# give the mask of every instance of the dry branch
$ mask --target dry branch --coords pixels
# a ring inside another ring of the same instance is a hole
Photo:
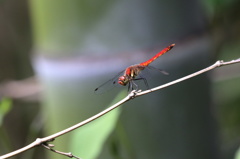
[[[16,155],[26,151],[37,146],[42,145],[46,148],[47,143],[54,140],[56,138],[72,131],[84,125],[89,123],[94,120],[95,120],[123,104],[124,103],[136,97],[162,89],[170,86],[183,81],[191,78],[211,70],[216,68],[219,67],[232,64],[239,63],[240,63],[240,57],[239,59],[226,62],[222,61],[218,61],[212,65],[206,68],[194,73],[176,80],[160,86],[144,91],[132,91],[130,94],[120,101],[112,106],[93,116],[79,123],[61,131],[49,136],[42,138],[37,138],[35,141],[28,145],[15,151],[9,153],[2,156],[0,156],[0,159],[5,159]],[[61,152],[62,154],[68,156],[68,157],[73,156],[71,153],[65,153],[65,154]],[[56,150],[52,150],[51,148],[47,148],[50,150],[59,152]]]

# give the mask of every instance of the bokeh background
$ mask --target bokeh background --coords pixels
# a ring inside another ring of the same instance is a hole
[[[0,0],[0,7],[0,155],[5,154],[29,144],[37,138],[50,135],[79,122],[95,114],[124,97],[127,93],[126,89],[116,88],[100,95],[94,94],[94,89],[128,66],[136,63],[143,62],[165,47],[173,43],[177,44],[171,51],[155,61],[152,65],[167,71],[171,75],[165,76],[155,72],[148,73],[150,87],[160,85],[202,69],[212,64],[217,60],[232,60],[240,57],[240,1],[236,0],[127,0],[61,0],[57,1],[39,0]],[[89,159],[144,159],[149,158],[156,159],[240,159],[240,153],[240,65],[237,64],[220,68],[162,90],[133,100],[103,117],[54,141],[55,149],[66,152],[70,152],[79,157]],[[48,151],[38,146],[13,158],[67,158]]]

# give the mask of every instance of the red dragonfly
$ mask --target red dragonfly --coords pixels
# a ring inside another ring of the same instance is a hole
[[[148,85],[147,80],[139,75],[141,71],[143,71],[146,67],[155,68],[148,65],[151,63],[159,57],[172,49],[175,45],[176,44],[171,44],[171,45],[165,48],[154,56],[148,60],[139,64],[132,65],[128,67],[123,71],[121,72],[116,76],[112,79],[102,84],[102,85],[95,89],[95,93],[102,92],[103,87],[108,84],[109,84],[109,81],[112,84],[116,84],[116,82],[121,85],[125,87],[128,83],[128,91],[133,90],[135,86],[136,91],[138,88],[138,87],[136,83],[133,81],[139,80],[143,80],[146,86],[148,87]],[[169,74],[167,72],[158,69],[161,73],[165,74]],[[122,73],[124,74],[117,79],[119,80],[114,80]]]

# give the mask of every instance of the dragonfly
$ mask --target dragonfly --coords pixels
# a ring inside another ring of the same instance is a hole
[[[159,52],[151,58],[148,60],[144,62],[138,64],[132,65],[128,67],[113,78],[108,81],[104,83],[94,90],[95,93],[99,93],[103,91],[101,90],[104,90],[104,87],[108,87],[105,85],[114,85],[117,83],[122,86],[124,86],[128,85],[128,91],[137,90],[138,90],[138,85],[134,81],[143,80],[148,89],[149,87],[146,78],[145,78],[139,75],[146,67],[151,68],[159,70],[162,73],[167,75],[168,73],[162,70],[149,66],[149,64],[150,64],[159,57],[164,54],[171,50],[175,45],[176,44],[171,44]],[[124,75],[121,75],[122,74]]]

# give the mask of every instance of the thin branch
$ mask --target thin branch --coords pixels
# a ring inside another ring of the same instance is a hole
[[[130,94],[120,101],[112,106],[93,116],[73,126],[63,130],[59,132],[44,138],[39,138],[30,144],[24,147],[10,153],[0,156],[0,159],[3,159],[11,157],[21,153],[30,149],[37,146],[42,145],[45,143],[52,141],[56,138],[63,135],[80,127],[95,120],[100,117],[113,110],[121,105],[126,102],[136,97],[149,93],[168,87],[175,84],[183,81],[201,74],[216,68],[219,67],[232,64],[239,63],[240,63],[240,57],[239,59],[226,62],[220,61],[218,61],[212,65],[204,69],[184,77],[179,79],[149,90],[143,91],[132,91]],[[72,153],[68,153],[66,154],[70,154]],[[52,151],[54,151],[50,149],[52,148],[49,149]],[[54,150],[55,152],[57,151],[55,150]]]
[[[56,138],[63,135],[80,127],[94,120],[95,120],[100,117],[109,112],[118,107],[122,104],[126,102],[132,98],[134,97],[134,91],[133,91],[126,97],[117,103],[101,112],[79,123],[73,126],[63,130],[59,132],[44,138],[38,138],[32,143],[24,147],[10,153],[6,154],[2,156],[0,156],[0,159],[3,159],[11,157],[21,153],[35,147],[40,145],[44,143],[46,143],[52,141]]]
[[[194,73],[181,78],[176,80],[160,86],[144,91],[137,93],[136,92],[136,96],[139,96],[152,92],[168,87],[175,84],[196,76],[209,71],[218,67],[224,66],[237,63],[240,63],[240,58],[235,60],[225,62],[223,61],[218,61],[214,63],[214,64],[206,68]]]
[[[44,146],[43,147],[49,150],[58,154],[66,156],[70,158],[72,158],[81,159],[78,157],[73,155],[71,152],[67,153],[56,150],[55,150],[51,147],[55,147],[54,146],[47,143],[44,143],[40,145]]]

